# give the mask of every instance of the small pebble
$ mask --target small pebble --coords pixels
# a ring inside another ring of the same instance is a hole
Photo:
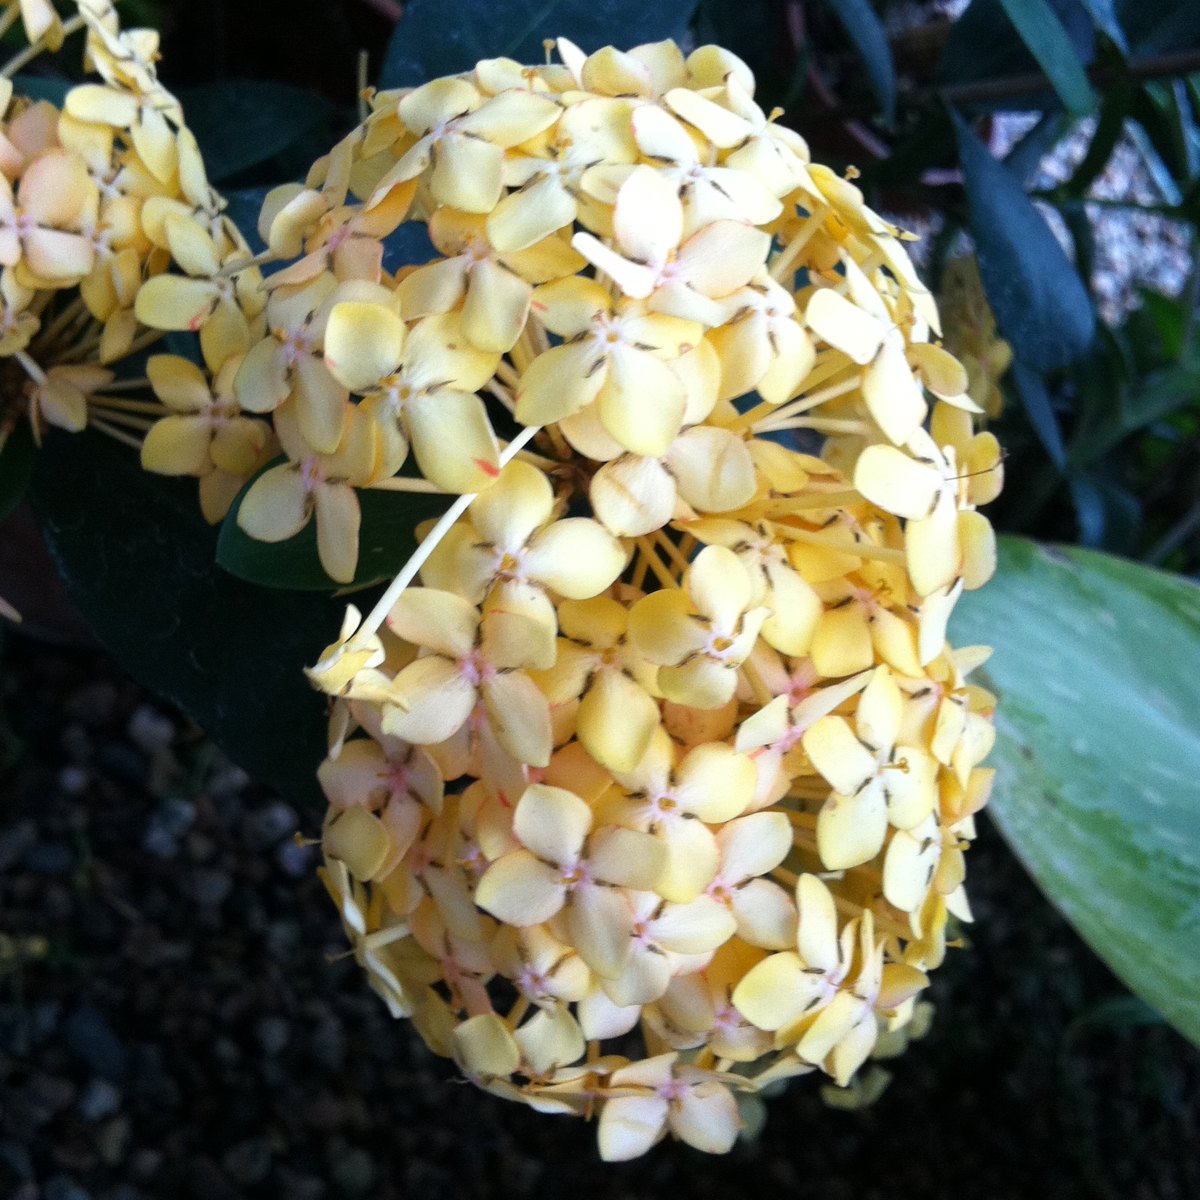
[[[44,1200],[91,1200],[91,1194],[67,1176],[60,1175],[52,1178],[47,1184],[44,1190]]]
[[[90,1121],[100,1121],[114,1114],[120,1108],[122,1097],[120,1090],[104,1078],[95,1077],[86,1086],[79,1100],[78,1107],[84,1119]]]
[[[44,841],[30,847],[24,857],[24,864],[28,870],[41,874],[58,874],[70,871],[74,863],[74,855],[70,847],[64,843],[56,841]]]
[[[127,1153],[132,1131],[130,1119],[122,1114],[102,1125],[96,1135],[96,1147],[102,1161],[113,1167],[121,1162]]]
[[[376,1173],[373,1161],[366,1151],[358,1147],[349,1147],[333,1153],[333,1161],[331,1165],[331,1172],[334,1184],[344,1194],[350,1196],[363,1196],[369,1191],[375,1181]]]
[[[74,1010],[65,1022],[64,1031],[66,1043],[96,1074],[112,1081],[120,1082],[124,1078],[128,1065],[128,1054],[101,1011],[91,1003],[84,1003]]]
[[[264,806],[253,809],[247,813],[243,823],[243,830],[246,840],[253,849],[264,850],[273,846],[282,839],[294,833],[298,826],[298,817],[294,809],[281,801],[274,801]]]
[[[17,863],[36,842],[38,837],[37,827],[32,820],[24,820],[11,827],[0,832],[0,872],[6,872]]]
[[[290,1038],[290,1027],[287,1021],[277,1016],[269,1016],[260,1019],[256,1025],[256,1037],[265,1054],[272,1057],[277,1056],[286,1046]]]
[[[60,789],[67,795],[78,796],[86,792],[90,783],[90,775],[86,770],[78,766],[67,766],[59,773],[58,784]]]
[[[198,868],[191,872],[186,892],[202,907],[211,908],[219,907],[228,897],[233,887],[233,880],[227,872],[216,868]]]
[[[290,838],[280,843],[276,851],[276,860],[283,873],[292,878],[300,878],[308,875],[315,869],[316,859],[316,847],[309,845],[300,845]]]
[[[174,723],[164,715],[147,705],[138,705],[128,723],[126,731],[130,739],[140,748],[148,753],[152,753],[165,749],[174,740],[176,731]]]
[[[234,1181],[245,1186],[249,1186],[259,1183],[266,1178],[272,1168],[272,1154],[269,1146],[264,1138],[251,1138],[234,1146],[222,1156],[222,1164],[225,1170]]]

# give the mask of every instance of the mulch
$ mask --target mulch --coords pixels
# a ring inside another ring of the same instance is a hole
[[[536,1115],[473,1090],[384,1009],[346,958],[339,924],[313,874],[313,853],[291,841],[296,826],[311,834],[320,821],[245,779],[183,717],[161,706],[97,652],[54,648],[13,635],[3,648],[0,730],[0,1195],[17,1200],[271,1200],[477,1198],[568,1195],[619,1200],[673,1195],[728,1200],[772,1190],[802,1200],[1004,1200],[1034,1196],[1190,1200],[1200,1194],[1200,1053],[1162,1023],[1136,1024],[1122,987],[1045,901],[987,822],[969,863],[976,918],[968,947],[952,953],[931,989],[938,1012],[930,1034],[889,1067],[895,1076],[881,1100],[861,1113],[826,1109],[813,1079],[798,1080],[771,1102],[764,1131],[719,1160],[667,1143],[636,1163],[608,1167],[597,1160],[593,1130],[577,1121]]]

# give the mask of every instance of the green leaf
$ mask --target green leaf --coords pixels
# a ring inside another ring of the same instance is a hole
[[[890,121],[894,116],[896,95],[895,74],[892,55],[882,23],[868,0],[827,0],[854,45],[866,68],[869,81],[885,118]]]
[[[0,520],[9,514],[24,496],[33,472],[36,455],[36,449],[28,421],[21,420],[0,447]]]
[[[1097,124],[1086,153],[1066,185],[1066,191],[1073,196],[1082,197],[1108,163],[1117,144],[1124,131],[1125,122],[1133,102],[1134,95],[1133,88],[1117,85],[1106,92]]]
[[[1061,471],[1065,467],[1066,453],[1061,433],[1045,383],[1040,374],[1014,359],[1010,367],[1010,375],[1022,407],[1034,431],[1056,467]]]
[[[217,183],[264,163],[287,149],[332,115],[334,106],[325,98],[303,88],[272,81],[240,80],[220,80],[178,91],[187,120],[200,145],[211,181]]]
[[[1116,17],[1127,38],[1129,56],[1135,58],[1185,50],[1200,45],[1200,6],[1193,0],[1114,0]]]
[[[358,569],[351,585],[335,583],[324,571],[317,552],[316,524],[314,519],[296,536],[280,543],[266,543],[251,538],[237,526],[237,515],[252,478],[238,495],[222,525],[217,543],[216,561],[222,568],[246,582],[277,589],[329,592],[346,586],[363,587],[395,576],[418,545],[414,529],[420,522],[441,516],[454,500],[451,496],[369,490],[359,490],[362,520]],[[280,458],[262,468],[267,471],[285,460]]]
[[[982,281],[1000,328],[1023,362],[1041,371],[1056,369],[1084,355],[1095,333],[1095,314],[1085,286],[1043,218],[1023,190],[1019,180],[990,154],[956,112],[953,117]]]
[[[1044,69],[1027,46],[1001,0],[974,0],[952,26],[937,68],[936,79],[939,86],[952,89],[973,84],[1033,75]],[[1039,0],[1058,21],[1078,62],[1089,66],[1096,54],[1095,27],[1081,0]],[[1042,87],[1018,98],[1009,95],[984,102],[973,102],[975,107],[989,110],[1059,108],[1061,100],[1051,87]]]
[[[1088,550],[1044,548],[1022,539],[1003,538],[997,575],[987,587],[962,599],[951,629],[955,642],[982,642],[997,647],[986,671],[999,695],[996,790],[990,810],[1013,849],[1059,909],[1126,984],[1195,1042],[1200,1043],[1200,735],[1196,720],[1200,688],[1200,586],[1151,569]]]
[[[1080,0],[1083,6],[1091,17],[1097,29],[1106,35],[1123,54],[1127,54],[1129,49],[1127,38],[1118,20],[1116,12],[1116,0]]]
[[[136,454],[92,432],[50,436],[40,454],[30,495],[48,545],[72,598],[103,645],[129,673],[198,722],[226,753],[254,777],[316,813],[322,810],[315,774],[325,743],[323,700],[310,688],[301,672],[336,635],[345,606],[329,597],[265,590],[235,579],[214,566],[216,534],[200,517],[194,480],[165,479],[142,471]]]
[[[77,85],[73,80],[49,75],[19,74],[13,80],[15,95],[27,97],[36,101],[47,101],[62,109],[67,93]]]
[[[1095,95],[1088,81],[1086,72],[1062,22],[1046,0],[999,0],[1002,6],[1028,48],[1048,78],[1068,111],[1079,116],[1087,115],[1095,105]]]
[[[507,56],[524,63],[538,64],[545,61],[544,39],[565,36],[589,53],[611,43],[624,50],[646,42],[682,37],[698,0],[522,0],[465,0],[449,12],[442,0],[409,0],[390,42],[381,73],[380,86],[386,88],[418,84],[430,78],[471,70],[479,59]]]

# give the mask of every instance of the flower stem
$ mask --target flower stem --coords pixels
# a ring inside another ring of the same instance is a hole
[[[11,78],[25,66],[49,48],[43,39],[29,46],[11,58],[0,71],[0,77]],[[84,28],[86,22],[84,17],[78,15],[64,23],[62,31],[64,38]]]
[[[355,637],[369,637],[378,631],[397,600],[409,586],[436,547],[479,493],[468,493],[459,497],[433,527],[389,586],[356,632]],[[540,427],[530,426],[523,430],[505,449],[499,457],[499,468],[506,466],[539,431]]]

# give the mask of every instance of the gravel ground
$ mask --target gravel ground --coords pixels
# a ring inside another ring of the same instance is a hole
[[[865,1112],[828,1111],[806,1079],[772,1102],[762,1136],[716,1161],[677,1145],[662,1145],[638,1164],[600,1165],[590,1127],[526,1112],[470,1089],[386,1012],[344,958],[340,928],[313,875],[311,850],[297,850],[290,834],[317,821],[250,783],[180,717],[161,708],[98,653],[54,650],[13,636],[4,647],[0,763],[0,1195],[16,1200],[173,1200],[526,1197],[550,1193],[626,1200],[677,1193],[728,1200],[770,1187],[825,1200],[1119,1196],[1123,1200],[1188,1200],[1200,1194],[1200,1054],[1163,1025],[1133,1026],[1103,1004],[1123,989],[1041,898],[989,826],[972,856],[972,894],[979,919],[969,949],[953,955],[932,987],[939,1013],[931,1033],[894,1066],[895,1078],[879,1103]]]

